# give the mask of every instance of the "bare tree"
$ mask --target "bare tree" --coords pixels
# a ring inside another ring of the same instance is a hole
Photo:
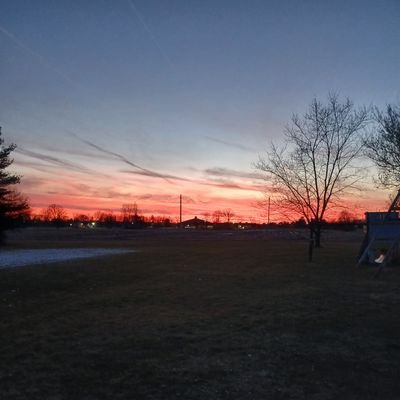
[[[133,223],[138,217],[138,207],[136,202],[128,204],[123,204],[121,209],[122,219],[123,222]]]
[[[266,173],[266,179],[270,180],[275,194],[275,206],[293,216],[301,216],[307,221],[311,235],[315,240],[316,247],[320,247],[321,227],[325,216],[328,209],[338,204],[341,195],[355,187],[360,175],[360,169],[353,163],[361,154],[362,146],[361,133],[368,122],[369,113],[365,108],[355,109],[353,103],[347,98],[342,104],[336,95],[329,95],[326,105],[315,99],[311,103],[307,112],[301,117],[293,115],[291,121],[285,132],[286,139],[282,148],[272,144],[267,152],[266,159],[260,157],[256,165],[258,169]]]
[[[235,215],[235,214],[232,209],[228,208],[222,211],[222,215],[226,218],[226,222],[229,223],[231,222],[231,220]]]
[[[73,220],[76,222],[87,223],[89,222],[91,218],[86,214],[75,214]]]
[[[94,220],[101,225],[109,228],[113,227],[116,223],[117,219],[115,215],[114,215],[112,211],[106,211],[108,212],[97,210],[94,214]]]
[[[365,143],[367,151],[367,155],[371,158],[378,168],[379,174],[379,180],[382,185],[387,188],[400,188],[400,105],[394,106],[388,105],[384,113],[375,108],[374,118],[376,125],[376,133],[366,138]]]
[[[203,215],[206,222],[208,222],[209,219],[211,215],[210,212],[206,211],[201,214]]]
[[[337,220],[339,223],[343,224],[347,224],[355,222],[356,218],[355,217],[352,213],[347,210],[342,210],[339,214]]]
[[[61,205],[55,204],[50,204],[44,211],[43,213],[45,221],[51,222],[55,224],[56,225],[60,225],[66,220],[67,216],[67,214],[65,210]]]
[[[219,224],[221,222],[221,218],[223,215],[222,211],[221,210],[217,210],[212,213],[213,221],[214,223]]]

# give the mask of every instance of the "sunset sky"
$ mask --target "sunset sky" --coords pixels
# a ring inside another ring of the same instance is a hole
[[[262,213],[255,205],[262,197],[261,190],[266,184],[253,165],[271,141],[282,141],[284,128],[293,113],[303,113],[314,97],[324,100],[331,91],[350,98],[358,105],[375,105],[380,107],[400,101],[400,0],[333,1],[139,0],[102,0],[62,1],[2,0],[0,16],[0,122],[5,140],[17,144],[13,169],[24,176],[19,189],[29,197],[32,208],[37,212],[53,203],[61,204],[73,215],[81,212],[92,213],[98,210],[119,212],[122,204],[136,202],[142,213],[177,217],[179,213],[179,194],[184,198],[184,219],[230,207],[240,220],[263,220]],[[386,209],[387,191],[376,190],[372,183],[366,183],[365,191],[347,200],[350,210],[359,213]]]

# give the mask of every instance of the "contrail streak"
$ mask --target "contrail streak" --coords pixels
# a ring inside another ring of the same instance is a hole
[[[74,137],[81,142],[86,144],[91,147],[105,154],[111,155],[129,165],[145,173],[146,175],[161,178],[169,183],[173,183],[168,179],[166,175],[144,168],[137,164],[132,162],[123,156],[117,153],[103,148],[94,143],[80,137],[73,132],[69,132],[70,135]]]
[[[152,31],[135,5],[134,6],[133,0],[128,0],[129,5],[136,17],[140,22],[152,41],[157,48],[159,52],[164,59],[164,60],[173,71],[175,71],[175,67],[168,56],[166,54],[161,47],[157,39]]]
[[[0,25],[0,32],[12,41],[18,46],[27,52],[32,56],[38,60],[42,65],[51,70],[61,77],[66,81],[71,84],[76,85],[76,83],[67,75],[56,68],[42,56],[38,53],[34,51],[26,45],[19,39],[16,36]]]
[[[85,167],[78,164],[67,161],[60,158],[41,153],[36,152],[19,147],[17,147],[15,151],[20,154],[43,161],[44,161],[73,170],[84,173],[93,174],[93,171]],[[98,173],[95,174],[99,175]]]
[[[144,168],[137,164],[132,162],[122,155],[112,151],[105,149],[98,145],[80,137],[74,131],[65,128],[61,128],[61,130],[70,136],[104,154],[111,156],[110,158],[114,159],[118,159],[131,166],[141,171],[141,175],[144,175],[163,179],[169,183],[176,184],[170,180],[184,180],[184,178],[176,177],[172,175],[162,174],[155,171]],[[56,162],[60,162],[60,159],[56,160],[57,159],[53,157],[40,155],[35,158],[42,159],[47,159],[47,161]],[[16,151],[34,158],[33,152],[27,150],[21,149],[19,146]],[[43,123],[45,120],[36,116],[32,115],[28,115],[29,117],[34,119]],[[74,153],[76,154],[81,154],[85,156],[89,156],[81,151]],[[67,166],[77,167],[71,165]],[[15,107],[18,109],[20,107]],[[53,151],[55,149],[50,149]]]

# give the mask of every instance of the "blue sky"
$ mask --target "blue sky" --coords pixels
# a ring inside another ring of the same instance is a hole
[[[186,198],[188,217],[215,209],[229,207],[244,218],[260,214],[253,204],[260,198],[261,179],[252,166],[271,140],[282,141],[284,128],[294,112],[303,113],[314,96],[323,100],[332,91],[351,98],[357,105],[376,105],[380,107],[400,99],[400,55],[398,41],[400,34],[400,1],[158,1],[152,0],[88,1],[3,1],[0,17],[0,79],[2,90],[0,101],[0,124],[5,138],[18,144],[14,167],[25,176],[21,188],[30,197],[32,206],[42,208],[53,202],[78,210],[117,209],[123,203],[137,201],[143,212],[177,215],[177,197],[181,191]],[[359,203],[373,195],[364,193]]]

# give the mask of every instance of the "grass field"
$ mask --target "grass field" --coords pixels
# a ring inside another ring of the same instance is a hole
[[[346,232],[324,243],[324,247],[316,252],[313,263],[307,262],[307,242],[296,237],[285,239],[268,234],[210,233],[110,232],[89,235],[59,231],[11,235],[7,249],[59,247],[111,247],[137,250],[132,253],[43,265],[0,270],[1,342],[0,399],[56,400],[135,399],[260,399],[371,399],[400,400],[400,268],[388,267],[378,280],[373,278],[373,267],[354,268],[361,237]]]

